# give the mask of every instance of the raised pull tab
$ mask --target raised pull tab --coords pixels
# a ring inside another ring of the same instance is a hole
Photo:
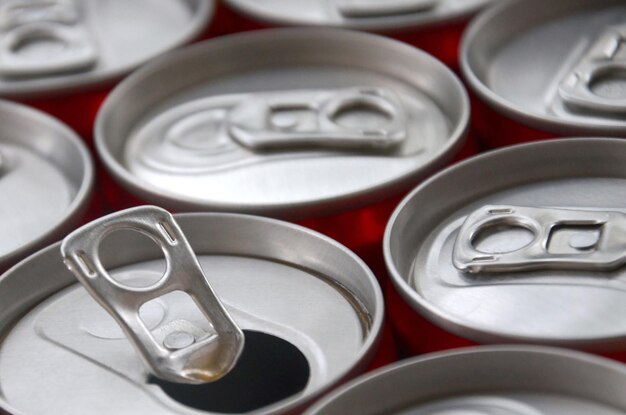
[[[375,17],[423,12],[434,8],[437,4],[439,0],[338,0],[338,9],[342,16],[356,18]]]
[[[245,100],[230,111],[226,120],[229,135],[241,144],[254,150],[277,149],[302,146],[313,147],[347,149],[365,149],[384,150],[392,148],[401,143],[407,136],[405,113],[398,97],[389,91],[381,88],[350,88],[341,90],[321,91],[292,91],[255,94]]]
[[[607,271],[617,269],[626,263],[626,215],[618,212],[572,210],[568,209],[536,208],[511,206],[485,206],[472,213],[465,221],[458,234],[453,251],[453,264],[461,271],[470,273],[489,272],[509,272],[533,270],[572,270]],[[500,232],[506,238],[506,233],[521,229],[531,233],[531,239],[520,246],[504,246],[500,249],[491,247],[487,250],[480,248],[480,242]]]
[[[97,49],[81,13],[81,6],[73,0],[6,0],[0,3],[0,75],[12,77],[28,77],[80,71],[92,68],[97,60]]]
[[[559,95],[566,104],[595,112],[626,113],[626,25],[622,26],[609,28],[591,48],[559,86]]]
[[[243,348],[244,342],[243,334],[229,315],[212,289],[191,247],[171,214],[158,207],[145,206],[119,212],[97,220],[75,231],[64,239],[60,249],[66,265],[100,305],[112,315],[155,376],[168,381],[187,383],[200,383],[214,381],[226,374],[233,368]],[[98,250],[103,238],[112,232],[121,229],[133,230],[148,236],[158,244],[164,252],[167,264],[164,276],[152,286],[145,288],[134,288],[125,286],[114,280],[104,268],[99,257]],[[162,344],[156,340],[139,316],[141,305],[174,291],[183,291],[191,297],[215,330],[215,333],[197,333],[197,327],[191,323],[179,322],[175,325],[163,327],[170,332],[164,333]]]

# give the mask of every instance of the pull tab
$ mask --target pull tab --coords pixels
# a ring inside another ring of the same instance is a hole
[[[338,10],[344,17],[359,18],[375,17],[413,13],[422,12],[433,9],[437,5],[438,0],[345,0],[338,0]]]
[[[383,150],[392,148],[401,143],[407,136],[405,113],[398,97],[389,91],[381,88],[351,88],[333,91],[293,91],[269,93],[257,93],[232,109],[227,118],[227,128],[230,136],[241,144],[254,150],[275,149],[298,146],[347,149],[366,149]]]
[[[145,206],[119,212],[97,220],[75,231],[64,239],[61,249],[65,264],[97,302],[113,316],[154,375],[168,381],[188,383],[200,383],[214,381],[226,374],[233,368],[243,348],[244,340],[242,331],[238,328],[211,288],[191,247],[171,214],[160,208],[152,206]],[[163,250],[167,263],[165,274],[157,283],[147,288],[135,288],[124,286],[113,279],[104,268],[98,254],[99,245],[105,236],[119,229],[130,229],[144,234],[154,240]],[[139,316],[139,308],[147,302],[160,297],[173,291],[183,291],[191,297],[215,329],[215,333],[198,334],[196,325],[181,322],[174,327],[165,326],[163,345],[159,344]]]
[[[537,208],[510,206],[485,206],[472,213],[465,221],[458,234],[453,251],[453,264],[461,271],[470,273],[489,272],[508,272],[553,269],[557,270],[606,271],[617,269],[626,263],[626,215],[618,212],[586,211],[565,209]],[[533,234],[532,241],[522,246],[512,250],[505,249],[501,252],[494,250],[483,252],[477,248],[478,243],[484,236],[499,232],[506,232],[516,228],[527,230]]]
[[[559,96],[569,105],[597,112],[619,113],[626,113],[626,89],[622,86],[626,75],[626,25],[622,26],[609,28],[592,47],[559,86]],[[611,82],[622,83],[621,87],[610,87]],[[607,85],[604,92],[598,87],[602,84]]]
[[[97,59],[97,49],[85,22],[83,21],[80,6],[73,0],[6,0],[0,6],[0,75],[14,77],[38,76],[86,70],[94,66]]]

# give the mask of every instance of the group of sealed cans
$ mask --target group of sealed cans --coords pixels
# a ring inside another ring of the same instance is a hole
[[[247,413],[368,414],[613,415],[626,413],[626,343],[626,6],[622,0],[290,0],[226,0],[217,5],[208,0],[0,0],[0,97],[0,113],[0,331],[0,414],[158,414]],[[401,356],[438,352],[393,364]],[[337,387],[360,374],[382,366],[379,370]],[[182,48],[182,43],[211,38]]]

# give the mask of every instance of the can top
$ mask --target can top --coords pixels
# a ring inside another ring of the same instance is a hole
[[[305,414],[310,415],[327,415],[343,413],[408,415],[453,414],[562,415],[577,414],[619,415],[626,410],[626,398],[619,392],[626,383],[626,370],[620,363],[578,352],[537,346],[483,346],[426,355],[397,363],[361,377],[343,386],[321,400]]]
[[[102,309],[64,266],[58,244],[42,250],[21,263],[0,278],[0,323],[0,407],[12,413],[81,414],[89,407],[91,413],[180,414],[257,412],[272,414],[293,412],[343,378],[364,369],[378,341],[383,319],[382,295],[373,275],[361,260],[345,248],[324,236],[297,226],[264,218],[226,214],[190,214],[176,216],[176,221],[194,251],[207,279],[229,314],[245,335],[245,345],[240,359],[231,372],[218,381],[204,385],[181,385],[154,379],[111,316]],[[136,311],[150,339],[171,352],[172,359],[186,348],[210,339],[220,329],[205,311],[206,303],[195,304],[195,291],[168,277],[169,272],[189,271],[188,264],[179,263],[169,248],[163,251],[139,231],[135,223],[132,230],[109,231],[97,245],[86,245],[82,258],[97,268],[102,264],[114,282],[109,284],[134,293],[148,302],[127,308],[127,313]],[[173,235],[174,245],[181,244],[176,231],[166,225],[166,235]],[[158,298],[150,299],[155,287],[166,287],[175,291],[159,291]],[[89,232],[88,237],[99,239],[101,234]],[[90,262],[96,252],[100,260]]]
[[[0,240],[0,269],[5,269],[19,259],[59,237],[78,221],[80,214],[85,208],[92,191],[94,174],[92,161],[84,144],[70,129],[54,119],[36,110],[6,101],[0,101],[0,195],[0,227],[4,235]]]
[[[479,342],[530,342],[606,352],[626,349],[626,323],[622,317],[626,310],[623,285],[626,280],[626,260],[623,247],[626,236],[626,207],[624,200],[626,185],[626,142],[618,139],[568,139],[518,146],[480,156],[444,171],[414,190],[400,205],[389,222],[384,242],[385,256],[395,284],[403,296],[415,309],[447,330]]]
[[[155,2],[147,0],[132,1],[116,0],[109,1],[89,0],[5,0],[0,5],[0,96],[23,99],[57,94],[109,83],[129,72],[148,60],[168,50],[187,42],[200,34],[213,14],[214,0],[168,0]]]
[[[404,189],[449,159],[462,145],[469,116],[469,101],[461,83],[450,70],[430,56],[407,45],[379,36],[335,29],[275,29],[252,34],[240,34],[217,39],[176,52],[141,69],[122,82],[110,95],[99,112],[95,129],[97,149],[106,166],[117,179],[145,200],[175,210],[224,210],[300,218],[371,202]]]
[[[462,70],[471,88],[491,106],[509,117],[538,129],[561,135],[580,135],[626,136],[626,6],[621,0],[561,0],[546,2],[539,0],[514,0],[487,10],[470,25],[463,39],[461,52]]]
[[[257,20],[277,25],[310,25],[331,26],[355,29],[372,30],[403,30],[421,28],[429,25],[445,23],[456,20],[467,19],[481,8],[495,0],[388,0],[384,1],[372,0],[298,0],[287,2],[283,2],[279,0],[226,0],[227,4],[240,12]]]

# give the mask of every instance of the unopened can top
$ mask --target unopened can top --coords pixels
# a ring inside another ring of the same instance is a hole
[[[129,1],[123,0],[5,0],[0,3],[0,96],[15,98],[28,98],[52,95],[108,83],[122,76],[148,60],[168,50],[185,43],[199,35],[211,18],[214,6],[214,0],[164,0],[160,1],[144,0]]]
[[[384,0],[299,0],[286,2],[278,0],[226,0],[227,4],[243,14],[264,22],[279,25],[317,25],[369,30],[401,30],[421,28],[429,25],[446,23],[455,20],[466,19],[483,7],[496,0]]]
[[[402,190],[448,160],[462,145],[469,116],[468,98],[461,83],[450,70],[429,55],[407,45],[379,36],[335,29],[275,29],[216,39],[173,53],[141,69],[122,82],[106,100],[98,115],[95,134],[98,153],[111,173],[136,195],[150,202],[176,210],[220,210],[258,213],[292,218],[356,207]]]
[[[384,242],[385,258],[394,283],[404,298],[419,312],[445,329],[480,343],[507,342],[530,342],[606,352],[626,350],[626,322],[623,317],[626,312],[626,257],[623,250],[626,239],[626,140],[591,138],[557,140],[507,148],[468,160],[444,171],[418,187],[399,206],[388,224]]]
[[[59,238],[80,220],[91,195],[94,174],[92,161],[85,146],[73,131],[51,117],[27,107],[5,101],[0,101],[0,196],[0,228],[3,235],[0,239],[0,270],[5,269],[19,259]]]
[[[359,378],[330,394],[305,413],[309,415],[329,415],[351,413],[366,415],[388,414],[393,415],[537,415],[543,414],[558,415],[617,415],[626,412],[626,399],[622,392],[626,384],[626,368],[619,363],[583,353],[553,348],[530,346],[484,346],[427,355],[404,361]]]
[[[626,6],[622,0],[558,0],[546,2],[539,0],[514,0],[486,11],[473,22],[464,37],[461,55],[463,73],[471,88],[491,106],[505,115],[534,128],[560,135],[577,135],[626,136]]]
[[[297,413],[308,402],[342,379],[355,375],[367,365],[377,346],[383,320],[382,294],[372,273],[358,257],[334,241],[301,227],[265,218],[227,214],[189,214],[176,216],[176,221],[193,249],[203,270],[215,293],[245,336],[245,345],[239,361],[232,371],[218,381],[204,385],[189,385],[166,382],[153,378],[117,324],[73,277],[63,264],[59,243],[47,248],[26,259],[0,278],[0,409],[19,414],[185,414],[250,412],[268,414]],[[102,265],[123,289],[143,295],[165,280],[164,270],[188,270],[170,250],[163,251],[141,232],[116,228],[105,235],[96,251],[86,248],[81,257],[85,264]],[[205,304],[196,305],[185,287],[175,290],[127,311],[137,314],[155,342],[174,352],[214,333],[214,326],[208,325]],[[100,261],[94,262],[90,256],[98,251]],[[165,226],[166,235],[177,235]]]

